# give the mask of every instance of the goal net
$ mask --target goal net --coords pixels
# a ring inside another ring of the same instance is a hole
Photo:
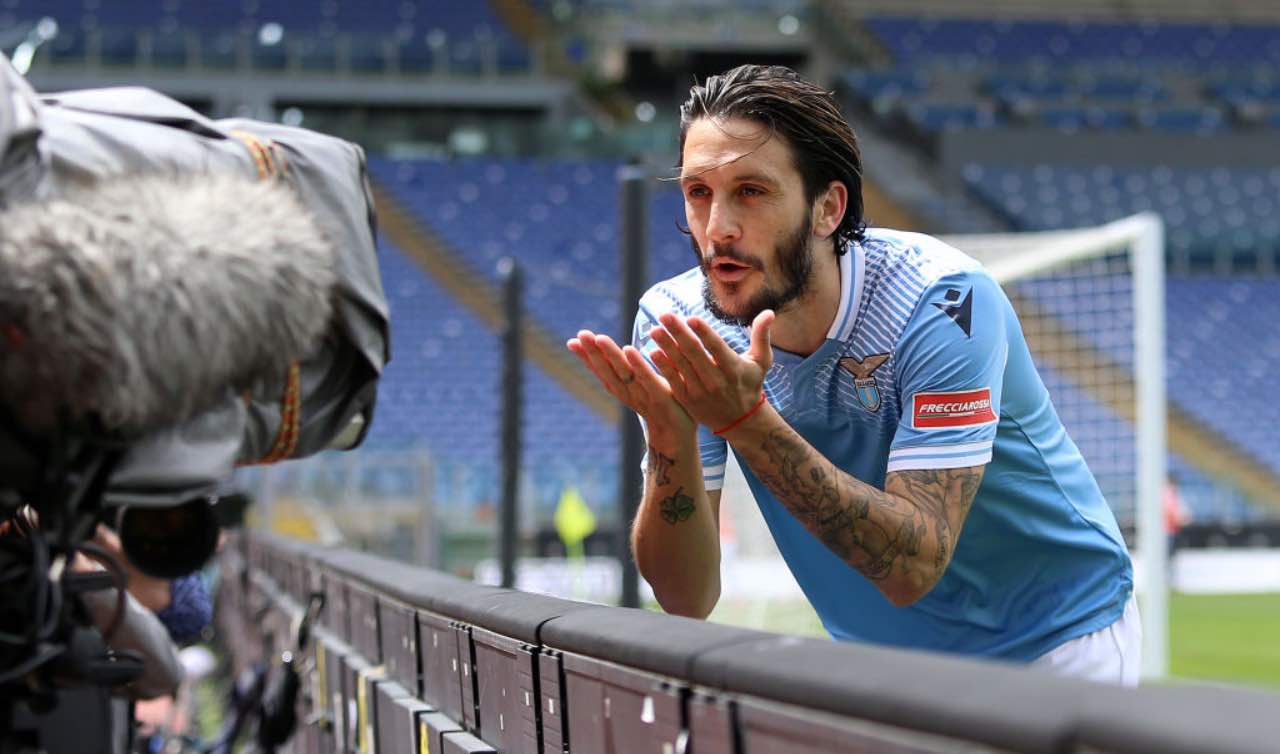
[[[1166,461],[1164,370],[1164,232],[1160,217],[1146,212],[1101,226],[1065,231],[944,237],[945,241],[981,260],[1012,300],[1038,368],[1067,431],[1079,447],[1135,551],[1144,634],[1144,676],[1161,677],[1167,673],[1166,544],[1160,508]],[[773,576],[773,589],[762,589],[761,574],[786,573],[755,506],[728,504],[729,499],[750,499],[745,483],[735,468],[725,482],[726,558],[741,559],[740,573],[748,574],[742,595],[771,593],[768,603],[737,604],[733,564],[726,562],[725,619],[784,631],[770,605],[790,604],[785,613],[801,621],[806,611],[779,597],[789,588],[803,605],[798,589],[783,576]]]

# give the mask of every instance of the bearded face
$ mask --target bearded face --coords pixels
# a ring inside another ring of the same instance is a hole
[[[781,313],[789,304],[804,297],[809,289],[812,275],[814,252],[811,242],[812,224],[806,212],[795,230],[773,250],[771,263],[732,244],[725,246],[709,242],[710,250],[700,249],[695,236],[689,238],[703,274],[703,298],[711,313],[723,322],[748,327],[758,314],[768,308]],[[750,271],[762,272],[763,280],[753,281]],[[755,284],[756,289],[747,294],[746,286]]]

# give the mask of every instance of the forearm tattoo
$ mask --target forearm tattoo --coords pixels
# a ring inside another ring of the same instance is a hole
[[[654,447],[649,444],[646,473],[659,486],[670,484],[669,471],[675,464],[675,458],[663,454]]]
[[[873,581],[882,581],[896,574],[929,587],[937,581],[949,561],[950,551],[982,477],[982,468],[900,471],[888,475],[884,492],[840,471],[790,430],[773,430],[760,447],[768,461],[767,468],[753,469],[778,500],[834,553]]]
[[[673,525],[686,520],[693,514],[695,507],[693,498],[683,493],[683,487],[678,487],[675,493],[660,502],[661,515],[666,522]]]

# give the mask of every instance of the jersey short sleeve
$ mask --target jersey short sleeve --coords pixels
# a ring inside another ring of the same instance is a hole
[[[659,348],[649,335],[652,328],[659,326],[658,318],[661,313],[678,308],[655,289],[646,294],[640,302],[632,333],[632,345],[644,355],[650,366],[656,369],[650,355]],[[713,434],[709,428],[698,425],[697,432],[705,489],[709,491],[722,489],[728,449],[726,440]],[[648,442],[641,465],[644,470],[648,468]],[[642,418],[641,425],[647,437],[647,428]]]
[[[983,465],[990,461],[999,418],[1004,372],[1008,351],[1006,300],[998,285],[981,269],[945,275],[925,290],[900,337],[896,352],[896,380],[903,410],[891,446],[886,471],[955,468]]]

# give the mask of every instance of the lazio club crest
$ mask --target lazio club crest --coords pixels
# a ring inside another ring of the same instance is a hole
[[[873,373],[889,359],[891,353],[882,353],[868,356],[861,360],[855,357],[844,357],[839,360],[839,365],[854,375],[854,382],[855,394],[860,404],[869,411],[876,412],[881,404],[881,397],[875,377]]]

